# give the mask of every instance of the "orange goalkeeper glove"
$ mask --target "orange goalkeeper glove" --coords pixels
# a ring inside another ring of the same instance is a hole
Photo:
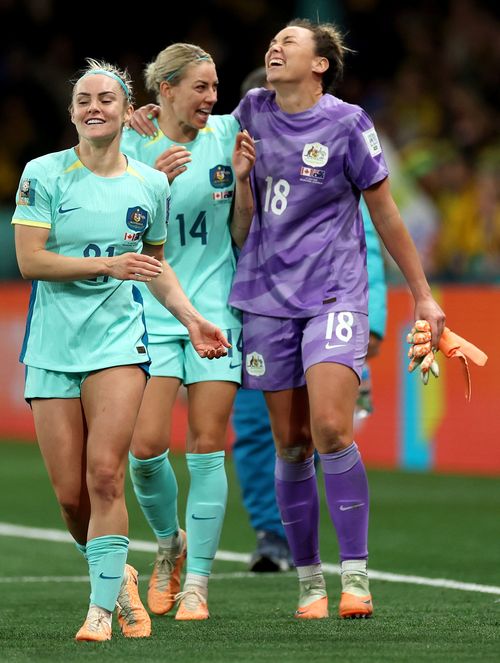
[[[425,320],[417,320],[414,325],[406,340],[411,346],[408,352],[408,356],[411,360],[408,369],[411,373],[418,367],[420,370],[420,375],[422,382],[426,385],[429,379],[429,374],[432,373],[436,378],[439,377],[439,367],[435,357],[435,350],[431,346],[431,328],[429,323]]]
[[[411,360],[407,370],[411,372],[419,366],[421,378],[424,384],[428,383],[430,372],[437,378],[439,374],[439,367],[435,358],[435,349],[431,347],[431,329],[429,323],[424,320],[418,320],[407,337],[407,342],[411,344],[408,354]],[[459,358],[462,362],[467,386],[466,393],[466,400],[470,403],[471,395],[471,382],[467,359],[471,360],[479,366],[484,366],[488,358],[486,354],[470,342],[445,327],[438,344],[438,348],[448,358]]]

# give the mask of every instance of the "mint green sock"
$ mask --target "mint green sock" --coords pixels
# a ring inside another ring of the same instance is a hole
[[[187,573],[209,576],[218,546],[225,513],[227,498],[227,479],[224,466],[225,451],[213,452],[215,453],[201,454],[186,453],[186,458],[191,479],[187,502],[186,521],[186,526],[188,546],[187,559]]]
[[[177,503],[178,487],[175,475],[168,459],[168,451],[154,458],[142,460],[135,457],[129,452],[129,462],[130,474],[133,486],[137,499],[146,519],[158,539],[166,538],[178,531],[179,527],[177,512]]]
[[[91,585],[91,592],[90,603],[110,611],[114,610],[124,573],[127,556],[129,541],[127,537],[120,535],[107,535],[94,538],[87,542],[86,548]]]

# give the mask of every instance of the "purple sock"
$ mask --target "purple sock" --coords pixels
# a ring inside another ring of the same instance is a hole
[[[357,446],[354,442],[347,448],[340,452],[328,454],[319,454],[324,474],[324,479],[327,503],[332,521],[336,530],[339,546],[340,560],[366,559],[368,555],[367,543],[368,533],[369,505],[369,495],[368,484],[365,469]]]
[[[290,463],[279,457],[276,458],[275,475],[276,498],[295,567],[320,563],[318,535],[319,525],[319,502],[313,455],[305,461],[297,463]]]

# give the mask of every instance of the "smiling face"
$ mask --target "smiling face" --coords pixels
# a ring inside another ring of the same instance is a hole
[[[279,32],[270,43],[269,48],[265,56],[265,61],[267,80],[269,84],[275,86],[281,83],[300,82],[312,76],[313,72],[322,73],[318,68],[318,64],[325,59],[315,55],[315,45],[312,31],[302,27],[287,27]]]
[[[180,81],[175,85],[163,81],[160,87],[161,97],[165,99],[177,122],[180,126],[197,131],[205,127],[209,117],[217,100],[218,80],[215,65],[210,62],[194,63],[187,65]]]
[[[82,77],[76,84],[74,88],[71,109],[71,120],[75,125],[80,138],[96,144],[108,142],[120,135],[124,124],[131,116],[133,110],[119,83],[108,76],[103,74],[95,74]]]

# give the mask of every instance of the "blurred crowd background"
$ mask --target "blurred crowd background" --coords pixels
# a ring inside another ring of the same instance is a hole
[[[500,27],[498,0],[377,0],[211,0],[177,3],[174,16],[173,3],[132,3],[131,10],[116,2],[71,3],[66,0],[0,0],[1,49],[0,59],[0,279],[17,278],[10,223],[15,193],[24,164],[31,158],[74,145],[75,134],[67,112],[70,96],[70,81],[88,57],[103,58],[128,68],[134,80],[137,106],[151,100],[144,88],[142,70],[161,49],[178,40],[198,43],[215,57],[220,83],[217,113],[230,113],[238,101],[241,81],[253,68],[261,65],[270,39],[292,18],[301,16],[340,24],[352,53],[347,58],[344,79],[336,95],[364,107],[373,118],[382,141],[390,170],[393,193],[417,246],[430,280],[436,282],[500,283]],[[388,280],[399,282],[398,269],[387,259]]]

